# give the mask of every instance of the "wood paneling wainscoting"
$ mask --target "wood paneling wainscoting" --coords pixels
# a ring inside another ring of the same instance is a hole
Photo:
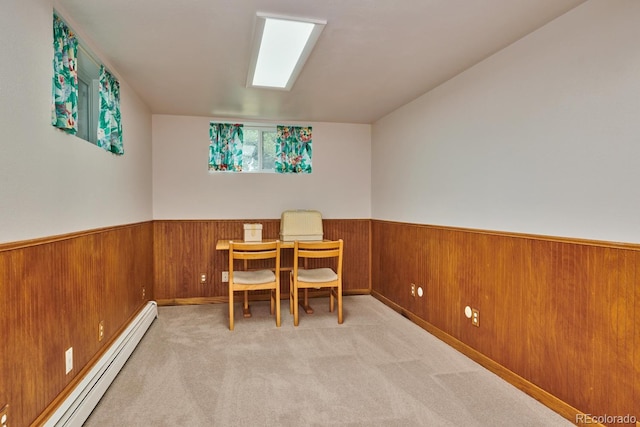
[[[427,330],[574,422],[576,413],[615,416],[630,415],[640,419],[640,284],[640,246],[363,219],[324,219],[325,238],[345,240],[344,281],[346,295],[371,293]],[[243,223],[262,223],[264,238],[278,237],[279,219],[252,220],[159,220],[0,245],[0,335],[3,345],[0,360],[0,408],[9,403],[8,425],[26,426],[44,421],[150,298],[162,304],[189,304],[227,301],[227,284],[221,281],[221,272],[227,270],[227,254],[214,248],[217,240],[243,237]],[[463,313],[467,305],[479,311],[479,327],[473,326]],[[74,370],[65,376],[65,349],[73,347]],[[425,291],[422,297],[411,295],[411,282]],[[288,278],[283,273],[283,299],[288,293]],[[98,339],[98,324],[104,322],[104,339]],[[283,263],[291,263],[291,254],[285,253]],[[207,283],[200,283],[200,274],[207,274]]]
[[[0,337],[2,357],[0,357],[0,408],[9,403],[7,425],[18,426],[37,425],[45,420],[65,397],[148,300],[152,299],[153,258],[152,251],[153,226],[151,222],[118,226],[28,241],[0,245]],[[73,346],[73,370],[65,375],[65,351]],[[104,324],[104,336],[99,340],[99,322]]]
[[[437,336],[533,396],[575,423],[577,413],[599,416],[633,416],[640,421],[640,249],[640,245],[632,245],[412,224],[372,220],[372,294]],[[474,326],[464,313],[465,305],[479,310],[479,327]],[[424,295],[420,297],[411,295],[411,282],[424,289]]]
[[[182,304],[195,304],[228,301],[228,284],[222,282],[222,272],[228,270],[228,253],[214,249],[219,239],[243,239],[243,223],[259,223],[263,225],[262,238],[278,238],[280,229],[280,219],[250,219],[247,220],[154,220],[154,295],[159,305]],[[371,246],[370,219],[323,219],[324,239],[344,239],[343,285],[345,294],[370,294],[371,278],[370,248]],[[288,298],[289,272],[283,272],[281,277],[282,291],[282,298]],[[292,265],[292,250],[285,250],[282,256],[282,265]],[[200,283],[201,274],[206,274],[206,283]]]

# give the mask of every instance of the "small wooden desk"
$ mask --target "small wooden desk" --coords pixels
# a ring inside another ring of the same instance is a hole
[[[229,251],[229,242],[232,241],[241,243],[245,243],[243,240],[229,239],[221,239],[216,242],[216,250],[220,250]],[[308,289],[304,289],[303,295],[304,295],[301,305],[306,314],[313,314],[314,310],[309,304],[308,299]],[[244,291],[244,297],[243,316],[247,318],[251,316],[250,308],[248,302],[248,291]],[[283,249],[294,249],[294,241],[281,241],[280,248]],[[291,271],[293,267],[281,267],[281,271]],[[275,241],[278,239],[263,239],[262,242],[270,242]],[[290,293],[291,291],[291,282],[290,284]]]

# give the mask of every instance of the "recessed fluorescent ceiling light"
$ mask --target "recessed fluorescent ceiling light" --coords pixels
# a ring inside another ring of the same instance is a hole
[[[254,35],[254,42],[248,77],[247,86],[271,88],[290,90],[317,40],[326,22],[318,21],[305,21],[258,14],[256,28]]]

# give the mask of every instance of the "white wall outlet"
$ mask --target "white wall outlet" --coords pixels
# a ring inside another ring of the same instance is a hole
[[[464,310],[465,316],[469,319],[471,319],[472,315],[472,308],[470,306],[466,306]]]
[[[207,281],[206,274],[202,273],[204,274],[201,274],[200,279],[200,283],[202,284],[206,284]]]
[[[65,351],[65,358],[66,374],[69,374],[73,368],[73,348],[71,347]]]
[[[222,274],[222,282],[224,283],[229,282],[229,272],[227,271],[223,271]]]

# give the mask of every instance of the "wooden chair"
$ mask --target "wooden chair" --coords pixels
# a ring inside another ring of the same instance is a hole
[[[271,314],[274,314],[275,306],[276,327],[281,327],[280,304],[280,241],[243,243],[230,241],[229,246],[229,329],[234,330],[234,291],[245,291],[245,305],[248,305],[246,292],[258,290],[270,290]],[[269,260],[273,260],[273,268],[267,267],[263,261],[257,269],[249,269],[252,265],[262,260]],[[233,267],[236,260],[243,260],[245,270],[238,270]]]
[[[290,310],[294,317],[294,327],[299,325],[299,290],[330,288],[330,312],[334,311],[335,302],[334,298],[337,299],[338,310],[338,323],[343,324],[342,295],[342,276],[343,242],[341,239],[336,241],[316,241],[312,242],[294,241],[294,254],[293,269],[291,273]],[[334,258],[335,269],[328,267],[306,268],[309,260]],[[304,268],[299,265],[301,260],[304,260]]]

